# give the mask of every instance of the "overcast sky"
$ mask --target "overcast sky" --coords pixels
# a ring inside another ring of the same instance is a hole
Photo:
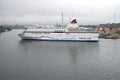
[[[64,22],[65,24],[69,23],[71,17],[71,19],[72,19],[76,18],[78,23],[83,25],[86,24],[96,24],[107,23],[120,22],[120,0],[0,0],[0,24],[37,24],[35,23],[42,24],[54,24],[61,23],[61,14],[63,11],[64,18]]]

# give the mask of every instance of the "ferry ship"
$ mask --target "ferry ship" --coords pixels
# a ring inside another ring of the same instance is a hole
[[[98,36],[99,36],[99,32],[96,31],[92,29],[83,27],[79,27],[77,23],[76,19],[75,19],[71,21],[69,25],[65,28],[53,28],[40,26],[38,25],[33,27],[35,28],[29,28],[25,29],[22,33],[18,34],[23,40],[33,40],[48,41],[62,41],[77,42],[97,42],[99,41]]]

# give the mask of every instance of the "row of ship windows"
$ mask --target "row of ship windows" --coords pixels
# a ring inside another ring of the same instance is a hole
[[[56,30],[53,32],[62,33],[60,32],[65,32],[65,30]]]
[[[35,33],[30,33],[33,34],[51,34],[49,33],[37,33],[33,32]]]
[[[30,33],[33,34],[51,34],[49,33],[39,33],[33,32],[35,33]],[[69,34],[71,33],[67,33],[65,34]]]

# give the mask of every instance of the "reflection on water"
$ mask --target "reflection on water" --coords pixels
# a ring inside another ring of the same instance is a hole
[[[95,55],[97,52],[98,50],[99,52],[99,44],[97,43],[75,43],[77,44],[73,43],[75,45],[66,47],[68,48],[68,52],[73,63],[77,63],[78,60],[79,62],[79,58],[83,59],[81,58],[86,57],[88,60],[87,55],[89,57],[93,55],[95,56]],[[94,54],[94,53],[95,53],[95,54]]]
[[[18,36],[17,34],[21,32],[23,30],[14,30],[9,32],[1,34],[0,37],[0,80],[119,80],[120,68],[119,69],[120,65],[119,66],[120,60],[119,48],[120,46],[120,40],[102,40],[101,38],[100,42],[96,43],[84,42],[59,42],[39,41],[29,41],[21,40]]]
[[[85,42],[87,43],[81,42],[82,43],[77,42],[73,43],[74,42],[57,42],[41,41],[42,42],[38,41],[30,41],[22,40],[19,42],[19,46],[20,44],[23,48],[25,52],[26,50],[26,53],[32,50],[33,54],[35,53],[39,53],[43,54],[42,53],[46,54],[47,53],[51,54],[51,53],[53,54],[54,53],[58,55],[58,54],[67,55],[71,61],[72,62],[77,62],[79,59],[79,57],[88,57],[89,59],[89,56],[93,56],[97,57],[98,54],[95,53],[99,52],[99,43],[93,43],[87,42],[89,43]]]

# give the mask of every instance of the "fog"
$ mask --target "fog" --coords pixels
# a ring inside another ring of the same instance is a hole
[[[68,24],[70,21],[70,19],[77,19],[77,21],[78,23],[83,25],[86,24],[93,24],[110,23],[116,23],[120,22],[120,1],[118,0],[82,0],[0,0],[0,24],[37,24],[35,23],[42,24],[61,24],[61,14],[63,11],[64,24]]]

